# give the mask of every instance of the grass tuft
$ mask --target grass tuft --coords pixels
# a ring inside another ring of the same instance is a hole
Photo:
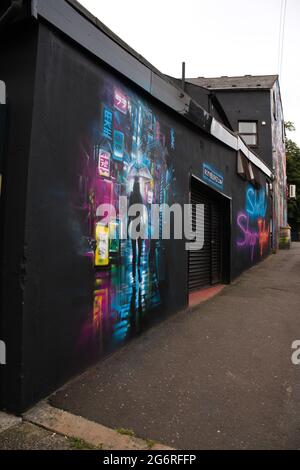
[[[117,428],[116,431],[117,432],[122,435],[130,436],[131,437],[135,437],[135,434],[133,430],[121,428]]]
[[[69,438],[69,440],[71,447],[75,450],[102,450],[102,445],[100,445],[96,447],[92,445],[81,439],[77,438]]]

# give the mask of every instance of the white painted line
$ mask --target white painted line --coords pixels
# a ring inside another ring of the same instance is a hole
[[[263,161],[254,154],[247,146],[240,137],[232,134],[221,124],[213,117],[211,128],[211,134],[217,139],[236,151],[241,150],[247,159],[255,165],[265,174],[270,178],[273,176],[272,171],[265,165]]]
[[[237,150],[237,137],[231,133],[214,118],[213,117],[211,128],[211,134],[216,138],[235,150]]]
[[[252,152],[251,151],[242,140],[239,136],[238,139],[238,150],[241,150],[248,160],[256,166],[265,174],[270,178],[272,179],[273,175],[272,171],[265,165],[263,161],[259,158]]]

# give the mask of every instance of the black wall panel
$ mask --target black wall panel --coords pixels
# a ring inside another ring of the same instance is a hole
[[[190,186],[191,174],[203,180],[205,163],[222,177],[222,189],[206,181],[213,193],[223,192],[227,197],[221,208],[222,235],[228,248],[222,260],[222,271],[228,281],[269,254],[268,239],[259,245],[258,220],[262,211],[267,224],[268,208],[264,208],[265,194],[253,193],[251,187],[236,175],[236,153],[208,135],[202,134],[178,115],[153,101],[145,94],[124,80],[46,25],[40,23],[36,75],[33,81],[33,64],[28,75],[35,87],[33,116],[31,120],[32,103],[30,99],[20,114],[22,121],[27,118],[25,129],[14,129],[27,140],[23,147],[29,154],[29,162],[24,159],[22,174],[23,195],[27,193],[25,221],[23,208],[19,221],[22,237],[16,241],[18,256],[14,251],[12,242],[6,249],[15,256],[14,283],[18,280],[18,270],[23,269],[22,294],[3,307],[6,321],[12,329],[12,317],[17,316],[19,333],[17,344],[22,346],[22,367],[16,363],[15,373],[23,379],[16,385],[11,378],[6,383],[8,391],[15,385],[20,395],[10,407],[24,409],[62,384],[69,378],[120,346],[153,322],[188,305],[188,254],[185,248],[185,240],[165,240],[141,244],[118,243],[117,248],[109,242],[109,233],[96,216],[97,203],[113,201],[119,196],[136,197],[137,193],[150,205],[150,201],[185,204],[190,203]],[[105,250],[109,246],[109,259],[95,257],[94,247]],[[8,88],[18,81],[7,74]],[[250,189],[250,204],[251,219],[247,210],[247,195]],[[140,179],[135,191],[134,181],[137,171]],[[6,225],[9,232],[13,231],[11,225]],[[26,258],[21,257],[26,246]],[[34,62],[34,43],[31,58]]]
[[[0,312],[0,339],[6,342],[7,350],[7,366],[0,366],[0,399],[1,405],[14,410],[19,409],[21,397],[21,374],[23,335],[23,310],[24,290],[26,279],[26,253],[25,230],[27,183],[33,108],[33,101],[37,44],[37,30],[25,26],[16,32],[12,27],[9,35],[4,38],[0,35],[0,78],[6,83],[7,101],[4,154],[3,159],[3,175],[0,211],[0,265],[1,269]]]

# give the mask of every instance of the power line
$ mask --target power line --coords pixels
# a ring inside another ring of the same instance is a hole
[[[283,60],[284,52],[285,32],[286,22],[287,0],[283,0],[281,1],[280,22],[279,39],[278,50],[278,73],[281,77],[282,73]]]
[[[281,0],[280,7],[280,16],[278,38],[278,62],[277,71],[279,74],[280,64],[280,55],[282,40],[282,28],[283,12],[284,0]]]

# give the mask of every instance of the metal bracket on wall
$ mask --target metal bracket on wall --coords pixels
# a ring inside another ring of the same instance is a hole
[[[4,82],[2,81],[0,81],[0,104],[6,104],[6,87]]]
[[[4,140],[5,136],[5,128],[6,106],[6,87],[4,82],[0,80],[0,194],[1,196],[2,182],[2,178],[3,158]]]

